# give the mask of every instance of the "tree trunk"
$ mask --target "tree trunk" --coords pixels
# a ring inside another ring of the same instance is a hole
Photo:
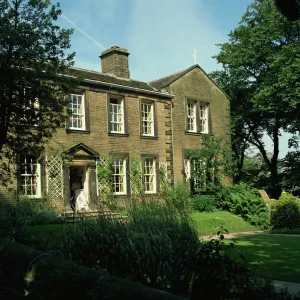
[[[278,171],[278,165],[279,145],[279,127],[277,122],[276,120],[275,125],[273,131],[273,144],[274,142],[273,151],[273,155],[271,161],[271,177],[270,198],[274,199],[278,199],[280,197],[282,190],[279,180]]]

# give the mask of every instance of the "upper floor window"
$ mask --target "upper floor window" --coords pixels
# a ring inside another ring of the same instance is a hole
[[[110,98],[109,103],[109,131],[112,133],[123,133],[125,132],[124,121],[124,100],[121,98]]]
[[[85,130],[86,129],[85,118],[85,109],[84,96],[82,95],[74,94],[70,94],[69,97],[69,104],[68,108],[70,109],[71,113],[68,124],[69,129],[81,130]]]
[[[190,132],[204,133],[208,133],[208,107],[209,107],[207,103],[200,102],[198,101],[194,101],[188,100],[187,103],[187,131]]]
[[[20,191],[21,193],[30,197],[41,197],[41,169],[40,164],[36,156],[28,155],[27,156],[23,156],[21,157],[20,166]]]
[[[190,132],[195,132],[197,131],[196,126],[196,101],[188,101],[187,106],[187,130]]]
[[[143,178],[145,193],[156,193],[157,187],[157,183],[156,185],[157,179],[156,160],[156,158],[152,157],[147,157],[149,158],[144,158],[143,163]]]
[[[153,102],[143,101],[141,104],[141,127],[142,135],[147,136],[154,136],[154,104]]]
[[[114,158],[112,162],[113,182],[113,190],[114,194],[126,194],[127,188],[127,177],[126,179],[127,174],[126,170],[127,166],[126,163],[126,159],[125,157],[122,157],[118,158]]]
[[[199,102],[199,131],[204,133],[208,133],[208,104],[206,103]]]

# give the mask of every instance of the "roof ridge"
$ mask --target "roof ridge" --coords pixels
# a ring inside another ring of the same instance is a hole
[[[132,78],[120,77],[117,76],[113,74],[100,72],[98,71],[90,70],[77,67],[70,67],[68,68],[80,71],[87,72],[95,74],[97,74],[101,75],[108,76],[119,79],[128,81],[132,81],[141,82],[147,84],[149,83],[146,81],[137,80]],[[149,86],[152,88],[154,87]]]
[[[185,71],[192,67],[196,66],[194,65],[192,66],[191,66],[187,68],[177,72],[173,73],[170,74],[163,77],[161,77],[157,79],[150,81],[150,83],[154,83],[153,82],[161,80],[169,77],[172,76],[176,75]]]

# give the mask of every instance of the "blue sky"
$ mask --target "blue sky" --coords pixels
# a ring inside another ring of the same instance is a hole
[[[76,52],[75,66],[96,71],[101,71],[101,65],[99,56],[103,50],[115,45],[127,48],[130,53],[129,64],[131,78],[144,81],[150,81],[187,68],[193,64],[193,48],[197,50],[198,64],[208,73],[221,68],[212,57],[219,52],[216,44],[226,42],[230,31],[237,27],[240,20],[252,0],[128,0],[61,0],[60,3],[63,13],[59,20],[60,25],[66,28],[75,28],[74,33],[71,39],[72,45],[72,50]],[[280,156],[284,156],[288,149],[287,144],[288,135],[284,135],[281,139]],[[267,145],[272,145],[271,140],[265,139]]]
[[[72,0],[61,0],[60,4],[65,17],[60,17],[60,25],[66,28],[77,26],[72,37],[72,48],[76,53],[75,66],[97,71],[101,71],[99,55],[103,50],[115,45],[127,48],[130,52],[129,61],[131,78],[146,81],[152,80],[186,68],[193,64],[193,48],[197,49],[198,62],[208,73],[219,68],[212,56],[218,53],[218,49],[215,44],[227,41],[227,34],[237,26],[248,5],[253,1],[249,0],[231,0],[227,1],[221,0],[94,0]]]

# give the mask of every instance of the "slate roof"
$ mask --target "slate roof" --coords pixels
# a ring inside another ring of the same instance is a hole
[[[200,66],[196,64],[186,69],[172,74],[162,78],[149,82],[149,84],[158,90],[160,90],[168,86],[186,74],[195,68],[199,68],[203,71]]]
[[[119,85],[126,87],[129,87],[144,90],[152,92],[157,92],[157,90],[146,82],[145,82],[129,79],[117,77],[113,75],[101,73],[100,72],[85,70],[86,69],[75,68],[73,67],[68,69],[64,74],[79,77],[83,79],[94,80],[100,82],[109,83]]]
[[[218,84],[212,80],[206,72],[197,64],[195,64],[186,69],[172,74],[162,78],[149,82],[149,84],[157,90],[160,91],[164,88],[168,87],[171,84],[182,77],[183,76],[191,71],[196,68],[199,68],[215,86],[229,99],[231,99],[230,98],[224,90],[218,86]]]

